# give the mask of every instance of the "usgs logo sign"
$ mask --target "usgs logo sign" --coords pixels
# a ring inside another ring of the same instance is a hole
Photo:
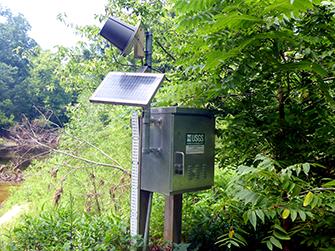
[[[203,133],[187,133],[186,136],[186,145],[204,145],[205,143],[205,134]]]

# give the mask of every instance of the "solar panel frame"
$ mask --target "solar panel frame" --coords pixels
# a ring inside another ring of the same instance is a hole
[[[158,73],[145,73],[123,72],[109,72],[102,82],[94,92],[90,98],[90,102],[99,103],[116,104],[121,105],[136,106],[140,106],[144,107],[149,105],[157,91],[164,78],[164,74]],[[122,79],[128,79],[127,83],[122,83]],[[147,80],[151,79],[149,83],[144,83],[145,79]],[[139,97],[140,93],[142,96],[144,91],[145,97]],[[119,90],[123,87],[126,88],[123,90]]]

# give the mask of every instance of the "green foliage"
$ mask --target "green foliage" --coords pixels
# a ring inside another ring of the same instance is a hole
[[[72,90],[66,93],[64,88],[60,84],[60,80],[56,77],[57,69],[61,68],[64,63],[64,58],[59,57],[60,54],[41,51],[35,41],[27,35],[31,27],[22,15],[15,16],[7,9],[0,7],[0,16],[6,20],[0,24],[0,75],[0,126],[6,128],[15,122],[20,121],[24,114],[29,120],[40,116],[40,110],[43,112],[51,110],[55,115],[52,119],[59,124],[66,121],[65,107],[76,99]]]
[[[66,107],[72,103],[74,103],[76,99],[75,93],[71,92],[66,92],[64,88],[61,86],[56,74],[55,73],[62,64],[62,59],[55,54],[48,51],[44,51],[36,49],[35,51],[35,55],[30,58],[30,73],[27,79],[29,91],[35,109],[33,114],[36,117],[40,115],[38,110],[43,113],[47,113],[47,111],[51,111],[55,115],[51,117],[51,120],[59,124],[67,120],[66,114]]]
[[[203,1],[175,1],[179,17],[179,31],[185,35],[185,42],[180,48],[179,53],[183,56],[179,61],[179,65],[188,65],[184,71],[188,78],[182,90],[175,88],[176,92],[181,93],[182,102],[186,104],[201,104],[218,110],[223,113],[218,119],[219,136],[224,143],[219,158],[226,165],[232,163],[243,163],[260,152],[271,154],[275,158],[293,163],[305,160],[327,162],[331,161],[334,151],[331,145],[334,138],[333,116],[334,112],[334,88],[333,69],[334,47],[333,39],[334,29],[333,5],[324,3],[321,7],[318,1],[274,1],[223,1],[219,2]],[[329,136],[323,133],[326,128],[331,128]],[[184,91],[187,85],[188,91]]]
[[[183,211],[184,224],[183,229],[183,235],[186,241],[191,243],[190,250],[219,250],[224,247],[234,250],[272,250],[276,248],[294,250],[300,249],[311,250],[323,250],[334,247],[334,237],[335,226],[331,223],[334,219],[334,211],[335,201],[332,189],[314,186],[317,181],[313,179],[313,175],[321,166],[305,163],[285,167],[281,166],[275,161],[263,155],[257,155],[253,165],[247,166],[241,166],[236,170],[227,171],[219,169],[216,170],[216,177],[214,189],[204,192],[185,195]]]
[[[312,178],[314,172],[321,167],[312,165],[312,170],[308,163],[294,165],[287,167],[282,167],[276,162],[264,156],[258,155],[253,166],[240,166],[237,171],[235,178],[232,179],[228,188],[229,194],[243,203],[247,207],[243,214],[244,224],[251,224],[255,231],[264,231],[263,227],[268,228],[268,233],[263,237],[262,241],[271,250],[275,246],[281,249],[284,245],[293,249],[304,246],[312,246],[313,250],[319,248],[328,248],[333,246],[334,226],[329,225],[328,221],[334,218],[333,208],[335,202],[332,189],[324,189],[317,186],[317,182]],[[317,226],[325,226],[321,233]],[[315,241],[308,243],[309,236]]]
[[[183,84],[172,86],[169,91],[176,91],[180,104],[199,105],[217,110],[217,153],[218,167],[235,170],[235,166],[239,166],[231,177],[226,192],[230,195],[221,194],[232,206],[220,214],[228,219],[233,218],[237,225],[228,225],[217,243],[230,248],[247,246],[249,251],[267,248],[271,250],[275,248],[293,250],[304,247],[314,250],[331,248],[334,244],[333,238],[334,225],[328,223],[334,218],[332,189],[325,189],[334,180],[334,141],[335,137],[334,118],[334,31],[335,23],[333,2],[275,0],[267,1],[191,1],[175,0],[175,7],[178,15],[179,33],[184,34],[184,43],[179,46],[179,64],[183,72]],[[262,152],[255,161],[252,157]],[[220,201],[218,205],[224,206],[226,202]],[[320,226],[324,226],[327,231],[322,231]]]
[[[228,211],[232,213],[232,209],[239,206],[239,203],[237,203],[226,195],[225,191],[227,188],[227,184],[232,176],[233,173],[225,171],[221,169],[217,169],[215,175],[215,184],[213,189],[203,192],[184,194],[183,205],[183,232],[182,234],[186,242],[191,243],[189,250],[219,250],[221,242],[217,242],[219,237],[225,232],[228,233],[230,229],[233,229],[238,236],[240,229],[236,229],[237,225],[234,224],[238,222],[238,218],[242,218],[237,214],[230,217],[222,214],[223,210]]]
[[[273,0],[267,1],[193,1],[175,0],[175,7],[179,26],[177,32],[183,35],[184,41],[176,46],[178,54],[179,84],[173,83],[166,88],[167,96],[162,96],[163,100],[172,101],[168,93],[173,92],[178,104],[211,108],[217,111],[217,165],[228,171],[229,185],[221,190],[222,200],[211,201],[217,191],[217,187],[211,192],[203,194],[203,200],[207,201],[202,209],[206,216],[197,217],[199,212],[193,214],[193,209],[186,209],[191,218],[186,221],[198,220],[191,228],[203,233],[212,232],[217,239],[217,244],[232,249],[237,248],[249,250],[279,249],[294,250],[303,247],[310,250],[332,249],[333,245],[334,225],[328,223],[334,218],[332,189],[334,176],[334,141],[335,137],[334,118],[334,31],[335,23],[333,2]],[[206,217],[214,219],[214,223],[199,230],[196,226],[207,221]],[[221,221],[213,214],[215,205],[224,210],[219,213]],[[219,236],[214,229],[220,227],[224,229]],[[214,246],[201,241],[204,249]],[[193,202],[194,210],[202,210]]]
[[[140,245],[139,240],[134,239],[132,240],[129,234],[129,230],[124,223],[124,219],[111,215],[97,216],[71,211],[71,207],[67,207],[55,209],[51,211],[46,211],[34,216],[26,216],[21,223],[17,225],[7,237],[9,240],[7,246],[3,250],[93,250],[128,250],[131,242],[135,247]]]
[[[0,126],[7,126],[11,124],[14,119],[18,119],[22,113],[27,113],[31,107],[30,98],[28,91],[29,90],[26,78],[29,74],[29,63],[27,57],[36,45],[35,41],[30,38],[27,34],[30,28],[29,25],[22,15],[15,16],[7,9],[0,7],[0,16],[5,18],[6,22],[0,23],[0,85]]]

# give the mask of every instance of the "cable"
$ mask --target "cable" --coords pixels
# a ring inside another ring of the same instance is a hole
[[[154,40],[161,48],[169,57],[175,61],[176,61],[175,57],[166,50],[163,46],[158,40]]]
[[[164,47],[156,38],[154,39],[153,39],[159,46],[169,57],[175,61],[176,61],[176,58],[164,48]],[[146,30],[149,30],[147,25],[143,23],[142,24]]]
[[[157,72],[162,73],[164,74],[165,73],[156,68],[151,67],[149,68]],[[165,76],[165,79],[169,82],[170,82],[172,81]]]

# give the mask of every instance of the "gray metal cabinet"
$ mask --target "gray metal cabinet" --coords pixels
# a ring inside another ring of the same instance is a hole
[[[150,138],[150,150],[142,155],[141,182],[141,189],[154,192],[158,192],[167,195],[176,194],[191,191],[196,191],[209,188],[213,185],[214,179],[214,135],[215,121],[213,113],[203,109],[184,108],[176,107],[151,109]]]

